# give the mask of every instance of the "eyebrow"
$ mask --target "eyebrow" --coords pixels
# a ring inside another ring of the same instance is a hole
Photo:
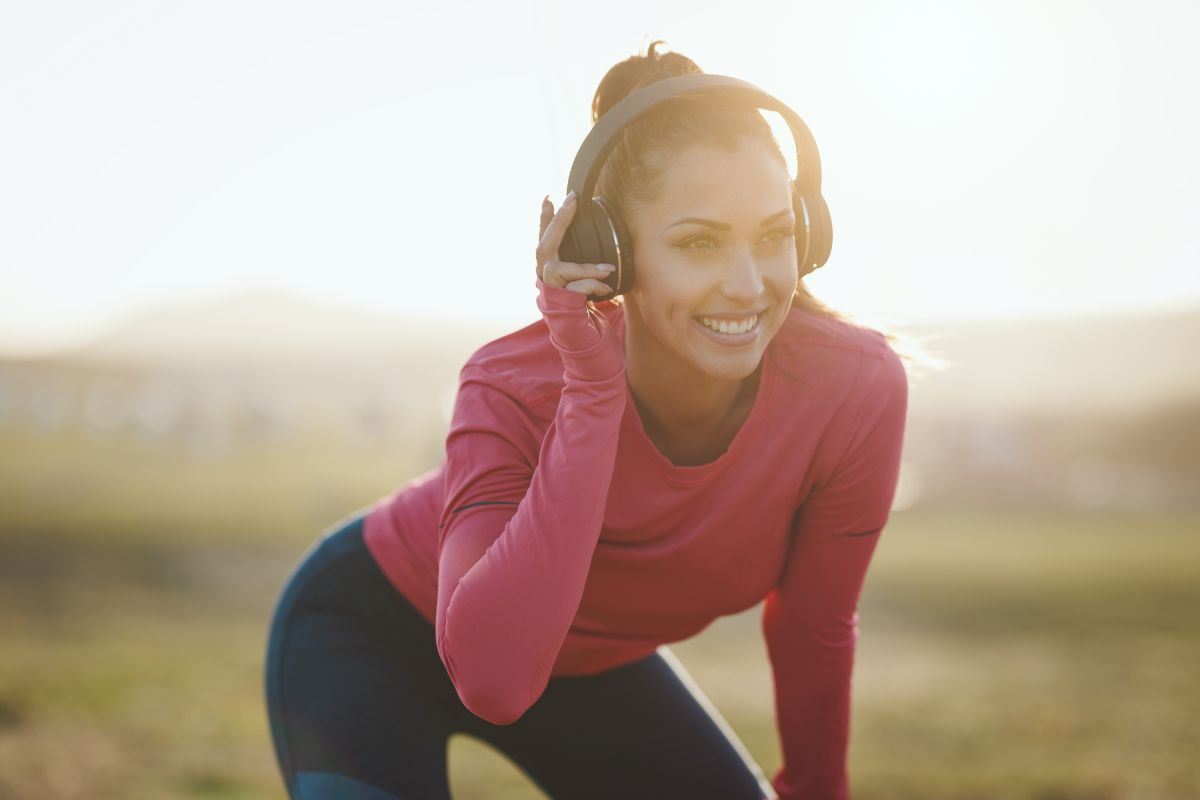
[[[731,225],[717,221],[694,217],[688,217],[676,221],[667,227],[668,229],[686,223],[694,223],[703,225],[720,230],[731,230]],[[760,222],[760,227],[765,226],[791,212],[791,208],[786,208],[769,216]]]

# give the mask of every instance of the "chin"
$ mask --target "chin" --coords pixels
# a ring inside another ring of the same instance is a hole
[[[744,364],[727,362],[719,364],[711,364],[705,371],[715,378],[731,381],[739,381],[747,378],[753,374],[761,361],[761,354],[756,354],[752,357],[746,357]]]
[[[763,356],[763,351],[758,348],[746,348],[744,352],[721,355],[708,352],[695,353],[693,364],[696,368],[715,379],[731,381],[742,380],[752,375],[758,367]]]
[[[691,341],[690,350],[696,354],[697,366],[703,365],[703,371],[723,379],[739,379],[750,375],[758,366],[774,331],[768,332],[768,326],[772,321],[769,314],[765,314],[750,331],[731,334],[712,332],[693,317],[689,322],[688,337]]]

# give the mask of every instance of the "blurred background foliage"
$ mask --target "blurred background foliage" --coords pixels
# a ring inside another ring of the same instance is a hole
[[[459,366],[473,348],[504,330],[414,327],[396,319],[306,306],[283,294],[216,299],[134,319],[89,346],[57,357],[0,360],[0,799],[282,798],[262,702],[262,663],[270,611],[292,567],[321,532],[439,462]],[[862,596],[850,767],[856,798],[1031,798],[1063,800],[1200,797],[1200,679],[1200,379],[1185,343],[1200,341],[1200,313],[908,328],[951,365],[943,372],[914,375],[901,488]],[[758,606],[672,647],[770,775],[780,762]],[[451,781],[456,797],[540,798],[516,766],[479,742],[459,736],[451,741]]]

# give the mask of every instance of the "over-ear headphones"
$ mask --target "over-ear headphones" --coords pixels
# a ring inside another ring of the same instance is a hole
[[[607,300],[631,289],[635,274],[632,241],[627,227],[606,199],[593,193],[604,160],[616,144],[620,131],[671,98],[683,95],[701,95],[744,102],[756,108],[776,111],[786,120],[796,147],[797,174],[792,181],[793,208],[797,221],[796,243],[800,278],[827,263],[832,244],[832,227],[828,207],[820,192],[821,170],[818,148],[805,122],[786,104],[750,83],[730,76],[698,73],[667,77],[630,93],[598,119],[577,152],[569,175],[568,192],[575,190],[579,205],[559,247],[560,259],[576,263],[610,263],[617,268],[603,281],[613,289]]]

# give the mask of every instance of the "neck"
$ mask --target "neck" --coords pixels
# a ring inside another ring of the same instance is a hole
[[[646,331],[634,332],[627,326],[625,340],[626,378],[644,424],[649,429],[680,435],[702,436],[719,432],[731,423],[740,424],[748,405],[756,393],[762,370],[761,360],[752,375],[732,380],[719,379],[698,371],[674,354],[662,352],[653,346],[654,338]]]

